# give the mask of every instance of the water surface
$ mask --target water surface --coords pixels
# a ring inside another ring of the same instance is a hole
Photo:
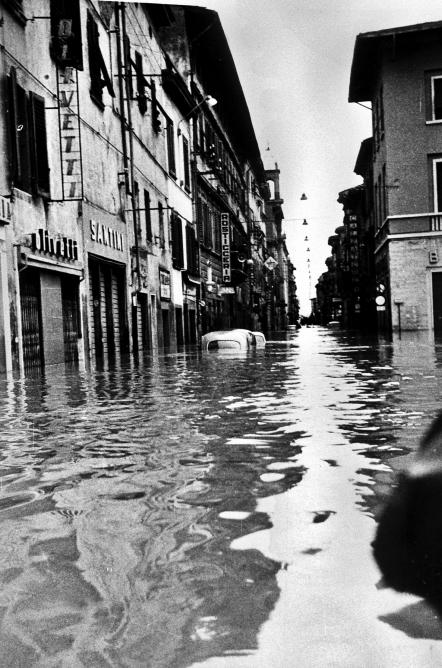
[[[89,373],[52,368],[41,378],[0,383],[0,616],[0,666],[133,666],[172,667],[198,665],[223,667],[435,665],[442,662],[442,631],[433,611],[417,597],[396,594],[383,586],[370,547],[380,509],[394,482],[395,471],[404,464],[441,403],[442,351],[427,335],[410,335],[389,344],[321,328],[306,328],[273,338],[266,349],[243,355],[202,354],[197,350],[160,354],[135,365]]]

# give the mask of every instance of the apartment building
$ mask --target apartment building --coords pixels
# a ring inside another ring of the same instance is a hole
[[[385,310],[378,312],[380,326],[385,329],[434,329],[437,333],[442,330],[442,44],[442,21],[359,34],[356,39],[350,79],[349,102],[371,102],[373,127],[372,172],[373,213],[375,229],[375,250],[376,291],[381,308],[385,299]]]
[[[0,25],[0,185],[0,370],[28,372],[52,364],[117,364],[127,355],[139,356],[160,347],[196,344],[201,333],[217,327],[258,326],[265,250],[265,199],[269,191],[247,104],[218,14],[202,8],[151,3],[120,3],[85,0],[5,0]]]

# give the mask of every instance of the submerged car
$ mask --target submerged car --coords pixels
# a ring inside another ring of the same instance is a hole
[[[213,331],[202,336],[202,349],[207,351],[214,350],[233,350],[244,351],[258,347],[263,347],[261,339],[258,344],[256,335],[259,334],[264,338],[260,333],[256,333],[245,329],[236,328],[236,329]]]
[[[266,339],[263,333],[258,331],[254,331],[252,332],[255,338],[256,344],[256,348],[264,348],[266,344]]]

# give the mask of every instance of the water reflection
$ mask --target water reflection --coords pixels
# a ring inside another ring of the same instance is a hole
[[[2,628],[0,638],[0,665],[183,666],[204,661],[221,665],[287,665],[287,656],[299,656],[298,665],[319,665],[331,647],[343,666],[358,646],[365,666],[364,648],[379,638],[388,648],[412,621],[400,621],[404,599],[377,587],[379,576],[369,552],[377,514],[394,478],[394,470],[404,463],[440,403],[442,346],[420,336],[380,343],[340,332],[310,328],[276,337],[266,348],[245,356],[201,355],[197,350],[147,358],[135,366],[99,370],[93,375],[54,368],[43,377],[1,384],[0,517],[0,560]],[[423,644],[434,632],[415,632],[416,657],[427,651]],[[361,600],[368,607],[361,616]]]

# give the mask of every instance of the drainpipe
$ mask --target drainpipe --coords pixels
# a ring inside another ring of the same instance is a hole
[[[132,216],[136,266],[136,284],[135,292],[141,291],[141,279],[138,240],[137,217],[137,205],[134,188],[133,131],[131,118],[130,95],[130,85],[128,77],[128,66],[126,49],[121,50],[121,39],[125,45],[127,36],[126,27],[125,6],[120,1],[118,8],[121,14],[121,27],[120,24],[120,14],[116,11],[117,45],[118,73],[119,85],[120,113],[122,138],[123,158],[127,193],[129,190],[132,212]],[[128,133],[129,139],[129,152],[127,149],[126,131]],[[127,120],[125,112],[125,99],[126,97]]]

